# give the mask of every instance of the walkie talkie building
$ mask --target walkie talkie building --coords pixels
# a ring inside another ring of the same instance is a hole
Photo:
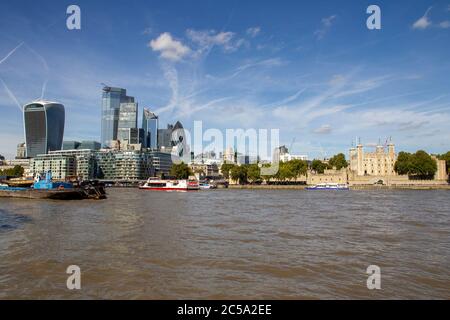
[[[63,105],[59,103],[39,100],[30,103],[24,106],[23,110],[24,114],[24,123],[26,147],[26,153],[27,157],[34,157],[39,154],[45,154],[50,151],[61,150],[64,132],[65,118],[65,110]]]

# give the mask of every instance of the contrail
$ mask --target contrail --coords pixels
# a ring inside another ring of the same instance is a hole
[[[1,60],[0,59],[0,64],[1,64],[5,61],[19,48],[25,43],[23,42],[22,42],[12,50]]]
[[[2,83],[9,97],[14,101],[21,112],[22,112],[22,108],[21,105],[15,96],[10,90],[6,84],[1,77],[0,80]]]

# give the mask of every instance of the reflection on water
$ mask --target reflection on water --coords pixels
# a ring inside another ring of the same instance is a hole
[[[123,298],[127,299],[206,298],[272,298],[276,299],[335,298],[450,298],[450,226],[449,191],[372,191],[326,192],[250,190],[215,190],[192,193],[171,193],[144,191],[133,189],[109,189],[109,199],[105,201],[76,201],[70,202],[0,199],[0,298]],[[82,273],[82,290],[70,292],[66,287],[66,267],[73,264],[80,266]],[[372,264],[380,266],[382,274],[382,290],[367,290],[365,269]]]

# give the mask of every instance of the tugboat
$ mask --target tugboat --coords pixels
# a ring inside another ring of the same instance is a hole
[[[150,177],[143,185],[139,186],[139,189],[145,190],[166,191],[179,191],[183,192],[190,191],[195,191],[199,190],[199,183],[195,180],[163,180],[158,178],[154,178]]]
[[[106,196],[103,188],[99,185],[86,184],[75,188],[72,183],[64,182],[57,182],[52,180],[52,174],[50,170],[45,173],[45,178],[43,178],[38,173],[31,188],[7,186],[0,186],[0,197],[26,198],[31,199],[44,199],[67,200],[96,199],[104,199]]]
[[[316,185],[304,188],[307,190],[349,190],[349,186],[347,184],[329,183],[321,183]]]

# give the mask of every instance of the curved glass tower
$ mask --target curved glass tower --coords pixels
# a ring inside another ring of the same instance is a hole
[[[30,103],[24,106],[24,123],[26,147],[26,151],[27,157],[34,157],[39,154],[45,154],[50,151],[61,150],[64,132],[65,118],[65,110],[63,105],[57,102],[43,101],[39,100]]]

